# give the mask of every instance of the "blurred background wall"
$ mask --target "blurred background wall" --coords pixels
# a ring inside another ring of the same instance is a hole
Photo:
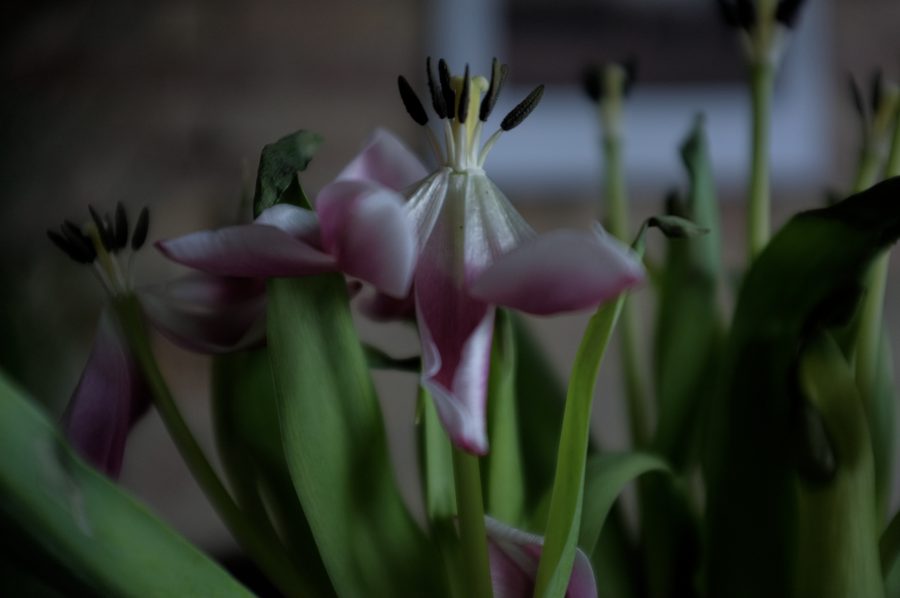
[[[327,141],[302,180],[312,193],[334,176],[376,126],[388,127],[414,147],[425,147],[420,133],[404,112],[396,92],[396,75],[403,72],[423,91],[425,53],[447,57],[457,69],[466,61],[486,72],[492,54],[511,64],[511,81],[497,112],[514,104],[538,82],[549,84],[543,104],[527,122],[499,143],[487,167],[537,229],[586,225],[596,214],[600,185],[598,131],[591,107],[578,90],[577,77],[585,62],[637,56],[642,73],[628,110],[628,164],[636,221],[659,210],[664,191],[683,182],[675,147],[698,109],[706,110],[722,203],[726,261],[735,269],[743,260],[744,242],[742,194],[746,152],[746,102],[736,41],[716,19],[712,0],[568,0],[550,3],[533,0],[371,0],[321,0],[53,1],[5,2],[0,28],[0,365],[55,414],[60,413],[85,361],[104,296],[92,277],[49,245],[44,231],[66,218],[83,220],[87,203],[107,210],[121,200],[135,213],[143,204],[152,207],[151,241],[234,221],[263,145],[301,127],[318,131]],[[877,68],[900,77],[900,4],[895,0],[810,0],[777,87],[774,207],[776,224],[797,210],[822,203],[825,189],[847,189],[854,168],[858,139],[846,85],[848,71],[864,79]],[[126,457],[123,482],[194,540],[208,547],[225,547],[228,539],[185,471],[158,420],[152,416],[138,426]],[[206,400],[207,360],[159,342],[160,357],[190,421],[211,449]],[[395,441],[394,454],[403,471],[415,470],[409,438],[415,381],[410,375],[381,375],[378,380]],[[622,446],[628,441],[617,401],[616,359],[613,354],[602,371],[596,431],[607,446]],[[562,375],[568,371],[586,317],[579,315],[534,321]],[[179,271],[148,249],[138,262],[138,281],[157,282]],[[416,351],[410,331],[360,324],[398,353]],[[900,269],[895,259],[886,301],[894,340],[899,343]]]

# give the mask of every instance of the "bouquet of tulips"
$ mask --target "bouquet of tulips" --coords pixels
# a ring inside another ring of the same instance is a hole
[[[287,596],[612,597],[703,596],[900,596],[900,518],[890,516],[895,401],[890,351],[882,316],[890,246],[900,235],[900,123],[900,88],[878,77],[868,96],[852,86],[865,135],[851,196],[795,216],[773,235],[769,232],[768,130],[773,81],[801,3],[793,0],[722,1],[720,6],[746,49],[752,101],[747,268],[736,277],[723,275],[716,192],[702,118],[697,119],[680,149],[688,182],[654,218],[631,222],[624,175],[622,117],[635,69],[612,63],[587,69],[584,82],[602,130],[604,194],[600,221],[537,235],[488,175],[489,153],[539,106],[541,85],[495,123],[494,110],[509,69],[495,59],[487,76],[453,75],[445,61],[426,61],[425,95],[399,76],[401,104],[423,131],[432,154],[430,170],[395,135],[377,129],[356,158],[314,195],[300,181],[323,139],[304,129],[263,147],[248,221],[155,242],[156,249],[191,272],[163,284],[143,286],[132,281],[132,260],[153,236],[149,211],[131,217],[124,206],[49,230],[48,237],[66,256],[90,270],[108,294],[87,364],[59,425],[0,374],[0,495],[5,595],[241,596],[256,592]],[[154,407],[211,505],[265,581],[245,586],[116,486],[130,428]],[[150,338],[154,335],[212,357],[211,403],[220,472],[195,439],[156,361]],[[419,379],[415,425],[419,473],[418,504],[408,505],[398,489],[371,370],[401,370]],[[599,365],[613,337],[619,342],[632,449],[608,453],[589,433]],[[568,378],[560,380],[521,314],[545,315],[593,309]],[[420,353],[398,357],[360,339],[353,317],[400,322],[418,332]],[[648,293],[655,308],[651,332],[629,296]],[[665,238],[662,258],[645,257],[645,237],[658,231]],[[653,333],[653,355],[641,355],[641,328]],[[730,285],[737,300],[728,307],[723,290]],[[634,481],[633,501],[619,496]]]

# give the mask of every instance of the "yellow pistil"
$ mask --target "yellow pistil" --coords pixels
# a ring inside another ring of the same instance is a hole
[[[480,143],[481,122],[479,118],[480,106],[482,95],[488,90],[489,82],[483,75],[470,77],[469,84],[469,90],[468,109],[465,123],[459,123],[458,119],[452,122],[452,130],[455,141],[456,154],[454,167],[465,169],[471,166],[477,166],[478,161],[477,156],[472,157]],[[457,100],[461,98],[463,85],[463,76],[453,76],[451,81]],[[455,113],[460,113],[457,105]],[[466,125],[463,130],[462,124]]]

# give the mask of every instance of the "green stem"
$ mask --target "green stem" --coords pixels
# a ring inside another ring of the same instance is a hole
[[[610,234],[624,242],[628,242],[629,228],[623,154],[623,144],[620,135],[607,133],[604,137],[603,142],[604,155],[605,193],[607,204],[607,224]]]
[[[234,501],[206,457],[183,418],[160,371],[152,351],[143,318],[141,307],[134,295],[127,295],[116,300],[114,305],[119,322],[127,338],[129,345],[150,389],[156,407],[169,433],[195,479],[225,524],[273,583],[287,596],[309,595],[309,588],[297,575],[289,558],[277,548],[281,541],[276,537],[271,537],[251,525]]]
[[[885,465],[890,463],[891,444],[882,445],[882,441],[889,442],[890,434],[882,439],[878,433],[877,419],[883,412],[878,402],[893,401],[892,395],[876,396],[877,374],[882,350],[883,308],[889,270],[889,251],[884,251],[874,261],[867,275],[868,290],[864,298],[860,314],[854,354],[855,360],[855,377],[869,422],[872,427],[873,448],[875,452],[878,511],[879,517],[885,513],[890,490],[890,474]],[[874,140],[863,150],[853,191],[860,192],[877,183],[879,162],[878,141],[874,134],[868,137]],[[885,171],[885,178],[900,175],[900,117],[895,125]]]
[[[484,514],[479,461],[477,457],[454,448],[453,453],[454,476],[455,478],[461,553],[470,588],[470,598],[492,598],[492,592]]]
[[[764,59],[750,66],[752,115],[751,176],[749,186],[748,221],[748,261],[752,262],[765,246],[770,234],[769,143],[770,122],[771,114],[771,102],[774,79],[774,67]]]
[[[870,187],[876,182],[877,178],[879,163],[879,157],[878,152],[873,149],[875,148],[865,147],[860,157],[859,165],[857,171],[853,184],[853,193],[858,193]]]
[[[625,394],[629,410],[629,424],[633,447],[637,449],[646,447],[649,442],[650,430],[649,418],[646,405],[647,397],[645,380],[641,374],[637,340],[639,336],[637,315],[630,298],[626,296],[620,316],[622,357]]]
[[[623,377],[632,443],[635,448],[646,446],[649,436],[649,425],[646,404],[646,389],[640,369],[639,348],[637,340],[640,335],[637,318],[631,303],[627,298],[622,308],[620,333],[622,357]],[[607,133],[604,137],[605,178],[606,186],[605,193],[607,201],[607,223],[610,234],[621,241],[628,242],[630,234],[623,157],[622,141],[619,135]],[[610,124],[608,128],[616,125]]]

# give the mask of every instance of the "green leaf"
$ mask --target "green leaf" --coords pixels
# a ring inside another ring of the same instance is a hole
[[[251,596],[248,592],[216,564],[151,514],[109,480],[83,463],[63,439],[54,425],[0,375],[0,451],[5,456],[0,461],[0,527],[3,533],[2,561],[26,565],[13,578],[4,576],[5,582],[25,584],[18,589],[3,585],[15,595],[34,590],[42,595],[98,593],[104,595],[161,596],[205,595],[210,596]],[[35,575],[27,569],[33,566],[40,568]]]
[[[374,595],[381,596],[435,595],[439,558],[405,508],[393,477],[380,409],[350,313],[345,281],[338,273],[295,279],[273,279],[268,282],[268,345],[277,394],[284,447],[293,483],[338,596]]]
[[[525,500],[528,524],[522,527],[539,530],[546,528],[555,466],[554,456],[558,451],[565,401],[565,387],[522,318],[510,313],[516,347],[515,351],[517,359],[516,378],[517,415],[519,422],[525,489]],[[604,581],[604,594],[618,598],[636,596],[640,578],[637,560],[618,502],[613,507],[603,528],[597,548],[593,556],[595,575]],[[592,441],[590,451],[598,450]]]
[[[544,545],[537,574],[535,596],[544,597],[561,597],[565,595],[572,569],[579,535],[584,493],[585,470],[589,441],[590,416],[594,388],[600,363],[625,300],[625,294],[617,299],[599,308],[589,322],[578,351],[569,384],[564,415]]]
[[[297,173],[305,169],[323,141],[322,136],[305,130],[299,130],[265,146],[262,151],[258,170],[253,203],[254,218],[258,216],[262,211],[279,203],[290,203],[304,207],[309,207],[309,202],[302,190],[297,179]]]
[[[707,517],[707,594],[711,596],[755,596],[777,594],[790,587],[797,563],[797,524],[800,506],[796,492],[797,466],[789,457],[801,432],[795,374],[798,351],[822,328],[846,322],[858,302],[862,278],[874,258],[900,235],[900,179],[891,179],[829,208],[802,213],[789,221],[758,257],[744,279],[724,357],[722,383],[709,411],[706,449]],[[857,513],[844,513],[842,517],[855,518]]]
[[[437,549],[444,567],[447,592],[450,596],[457,597],[466,596],[466,580],[461,559],[460,544],[457,532],[457,510],[452,445],[442,425],[431,397],[425,389],[420,386],[418,419],[419,435],[419,448],[423,497],[426,511],[431,530],[431,538]]]
[[[515,334],[510,314],[502,309],[497,311],[491,355],[491,362],[488,386],[488,426],[490,442],[490,453],[482,459],[486,510],[490,515],[512,526],[519,526],[524,523],[524,481],[517,411],[516,382],[516,351]]]
[[[884,592],[878,549],[878,526],[875,508],[875,489],[872,453],[864,408],[850,367],[837,344],[824,333],[808,343],[799,360],[798,379],[805,398],[821,417],[826,438],[837,460],[833,474],[827,481],[800,476],[796,483],[798,512],[796,536],[798,560],[794,577],[793,595],[832,598],[848,596],[883,596]]]
[[[667,242],[665,263],[661,274],[654,347],[654,384],[657,409],[657,427],[650,447],[660,454],[678,471],[684,473],[695,463],[700,446],[700,415],[713,394],[723,337],[717,295],[720,272],[720,225],[714,183],[702,117],[698,117],[680,152],[689,177],[689,189],[684,200],[672,208],[709,233]],[[694,511],[679,479],[657,477],[640,481],[638,488],[641,538],[645,564],[645,578],[649,596],[692,596],[700,562],[699,531]]]
[[[591,554],[596,546],[607,517],[617,497],[629,482],[646,473],[655,472],[670,472],[669,466],[657,456],[649,453],[631,452],[633,453],[612,453],[591,457],[586,464],[585,476],[584,503],[580,535],[578,544],[586,553]]]
[[[655,382],[658,416],[657,427],[652,447],[680,470],[690,462],[691,452],[698,448],[696,424],[703,400],[711,395],[723,336],[717,301],[717,287],[720,270],[719,218],[712,175],[702,120],[698,119],[691,133],[681,148],[682,157],[690,178],[690,190],[685,207],[686,216],[710,231],[707,235],[672,241],[667,244],[666,262],[661,281],[655,337]]]
[[[268,528],[272,536],[281,537],[307,592],[320,596],[335,595],[301,505],[294,490],[281,442],[276,395],[267,348],[260,348],[216,356],[213,361],[212,398],[213,423],[218,452],[238,504],[257,526]]]

